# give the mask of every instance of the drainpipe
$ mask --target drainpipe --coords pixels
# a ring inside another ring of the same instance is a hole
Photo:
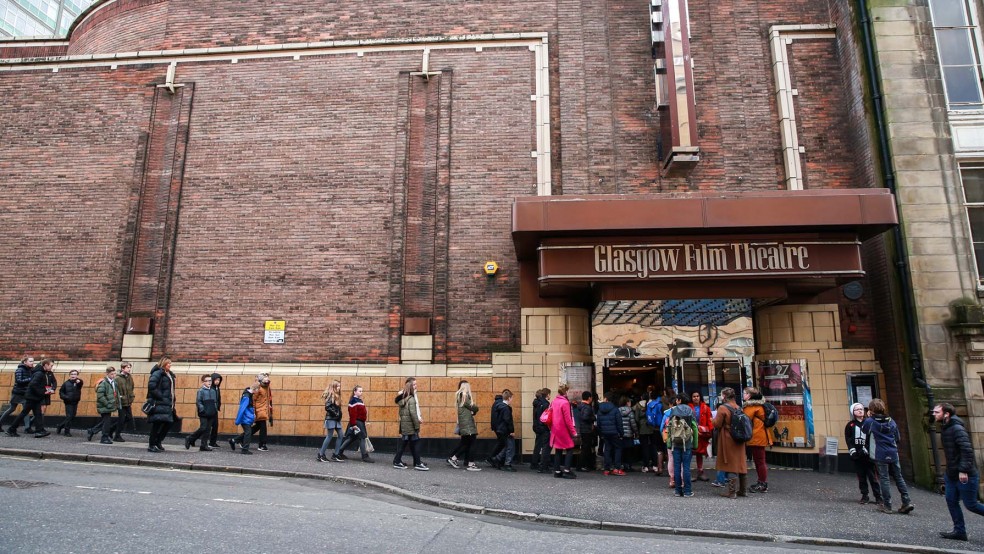
[[[928,404],[927,418],[931,418],[931,412],[935,404],[933,389],[926,380],[923,372],[921,344],[919,340],[916,312],[907,254],[901,228],[902,215],[899,207],[896,183],[891,157],[887,126],[884,116],[884,108],[880,76],[875,62],[872,25],[866,0],[857,0],[857,9],[860,20],[865,60],[865,73],[871,88],[873,106],[883,178],[886,186],[895,197],[897,216],[901,224],[892,229],[895,251],[895,269],[902,288],[902,305],[910,367],[915,384],[923,388]],[[934,420],[929,419],[929,432],[936,491],[942,490],[943,482]]]

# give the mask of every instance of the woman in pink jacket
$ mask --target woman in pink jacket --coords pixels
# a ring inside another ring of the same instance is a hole
[[[558,393],[549,407],[551,420],[550,427],[550,446],[555,449],[554,460],[554,478],[576,479],[576,475],[571,470],[575,443],[574,439],[577,435],[570,403],[566,395],[569,389],[568,384],[563,384],[558,389]],[[561,456],[565,456],[564,463],[561,467]]]

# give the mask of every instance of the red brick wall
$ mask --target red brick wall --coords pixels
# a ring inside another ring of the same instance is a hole
[[[71,44],[68,50],[70,55],[125,52],[135,52],[145,50],[161,50],[166,36],[168,10],[171,3],[166,0],[119,0],[110,4],[97,7],[70,31]]]
[[[0,59],[19,58],[30,58],[66,55],[68,45],[35,46],[26,41],[22,43],[6,42],[0,42]]]

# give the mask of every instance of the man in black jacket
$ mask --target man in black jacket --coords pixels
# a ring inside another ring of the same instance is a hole
[[[33,412],[34,416],[33,422],[35,433],[35,438],[42,438],[51,434],[44,428],[43,413],[41,407],[44,400],[54,392],[53,385],[49,388],[49,378],[54,363],[50,360],[46,359],[41,362],[41,370],[34,372],[28,385],[25,395],[26,404],[23,410],[7,431],[8,435],[14,437],[19,436],[16,430],[26,417],[28,412]]]
[[[496,449],[487,461],[491,466],[504,471],[514,472],[512,461],[515,452],[514,429],[514,423],[512,414],[511,401],[513,393],[506,388],[501,395],[497,395],[491,411],[491,428],[495,432],[497,439]]]
[[[64,382],[59,390],[59,396],[64,403],[65,407],[65,418],[61,424],[59,424],[56,430],[56,434],[60,434],[64,429],[66,437],[71,437],[71,424],[77,412],[77,408],[80,401],[84,384],[83,380],[79,378],[79,370],[71,370],[68,379]]]
[[[19,404],[24,411],[26,405],[24,396],[31,379],[34,363],[34,357],[25,357],[16,368],[9,406],[0,417],[0,425],[5,420],[8,415],[12,415]],[[10,430],[16,433],[16,427],[11,426]],[[1,432],[3,427],[0,427]]]
[[[964,518],[960,505],[961,500],[968,510],[979,515],[984,515],[984,505],[978,501],[979,474],[977,469],[971,440],[962,420],[956,415],[954,405],[947,403],[942,403],[934,407],[933,413],[936,420],[941,426],[942,443],[946,460],[946,472],[944,477],[946,502],[953,522],[953,530],[949,532],[941,532],[940,536],[946,539],[968,541]]]
[[[578,470],[584,472],[593,471],[596,467],[596,462],[594,450],[596,438],[596,431],[594,407],[593,404],[594,396],[591,391],[583,391],[581,397],[581,403],[577,405],[577,431],[581,438],[580,454]]]

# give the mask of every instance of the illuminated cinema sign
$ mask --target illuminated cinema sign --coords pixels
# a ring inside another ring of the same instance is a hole
[[[539,247],[540,281],[599,281],[702,277],[855,276],[863,275],[858,240],[732,240],[708,239],[658,243],[648,242],[574,243],[547,240]]]

